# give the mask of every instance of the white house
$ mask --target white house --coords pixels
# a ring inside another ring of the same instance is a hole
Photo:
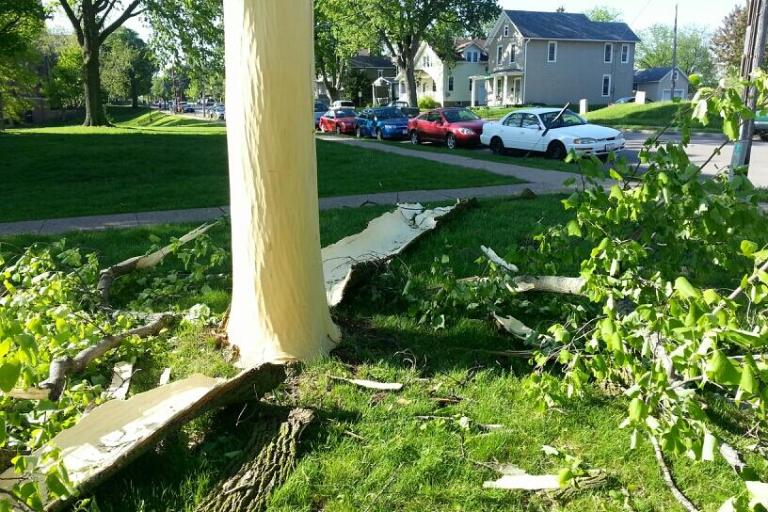
[[[479,38],[471,40],[457,40],[455,48],[456,54],[454,63],[445,63],[428,44],[422,43],[415,57],[415,71],[417,86],[417,99],[420,100],[425,97],[430,97],[443,106],[466,106],[472,103],[473,82],[469,77],[487,73],[487,66],[488,56],[484,48],[485,42]],[[408,101],[404,74],[402,70],[398,75],[400,100]],[[475,92],[477,104],[485,104],[485,89],[481,87]]]

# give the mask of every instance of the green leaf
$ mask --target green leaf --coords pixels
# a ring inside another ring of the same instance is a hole
[[[679,293],[681,297],[688,299],[701,297],[701,292],[690,283],[686,278],[681,276],[677,278],[674,286],[675,290]]]
[[[622,181],[623,179],[622,175],[617,171],[613,168],[609,169],[609,175],[614,179],[618,181]]]
[[[583,236],[581,228],[576,220],[570,220],[567,225],[567,231],[569,236],[574,237],[581,237]]]
[[[703,291],[703,297],[706,303],[710,305],[717,303],[720,299],[720,295],[713,289],[708,289]]]
[[[0,365],[0,390],[6,393],[10,392],[16,384],[20,375],[21,370],[21,366],[17,361],[13,360]]]
[[[718,349],[716,349],[709,360],[706,369],[708,377],[713,381],[722,385],[731,385],[736,386],[740,384],[741,374],[735,365]]]
[[[67,488],[56,473],[51,473],[46,476],[46,485],[51,492],[58,497],[68,496],[69,492]]]
[[[739,120],[735,118],[726,118],[723,122],[723,133],[732,141],[736,141],[739,137]]]
[[[575,476],[573,470],[569,468],[564,468],[559,471],[558,476],[558,481],[561,488],[568,487]]]
[[[741,374],[741,377],[739,386],[739,390],[753,395],[757,393],[759,389],[759,384],[755,376],[753,365],[755,366],[754,360],[752,359],[751,355],[747,355],[745,359]]]
[[[742,240],[740,247],[741,253],[745,256],[749,257],[753,255],[760,247],[755,243],[747,240]]]
[[[634,421],[641,421],[647,413],[647,405],[639,397],[635,397],[630,403],[629,408],[629,418]]]

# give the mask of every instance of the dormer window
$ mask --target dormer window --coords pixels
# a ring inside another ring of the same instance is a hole
[[[509,26],[507,25],[504,26],[503,35],[505,37],[509,37]]]
[[[475,63],[479,61],[479,52],[475,51],[468,51],[466,54],[466,61]]]

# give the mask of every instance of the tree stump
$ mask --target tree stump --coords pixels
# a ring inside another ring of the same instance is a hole
[[[295,466],[298,442],[303,431],[314,419],[314,412],[308,409],[296,408],[289,413],[287,420],[282,423],[276,436],[269,442],[263,443],[263,430],[256,432],[249,443],[246,453],[254,457],[246,462],[229,478],[216,486],[209,495],[197,508],[197,512],[260,512],[265,511],[272,491],[284,483]]]

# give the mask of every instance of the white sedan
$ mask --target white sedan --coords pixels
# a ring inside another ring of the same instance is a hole
[[[564,159],[571,150],[581,155],[592,155],[601,156],[625,148],[625,139],[620,131],[607,127],[591,124],[570,110],[547,108],[534,108],[513,111],[500,121],[485,123],[481,137],[481,142],[489,147],[494,154],[502,154],[507,150],[519,150],[545,153],[547,157],[554,159]]]

